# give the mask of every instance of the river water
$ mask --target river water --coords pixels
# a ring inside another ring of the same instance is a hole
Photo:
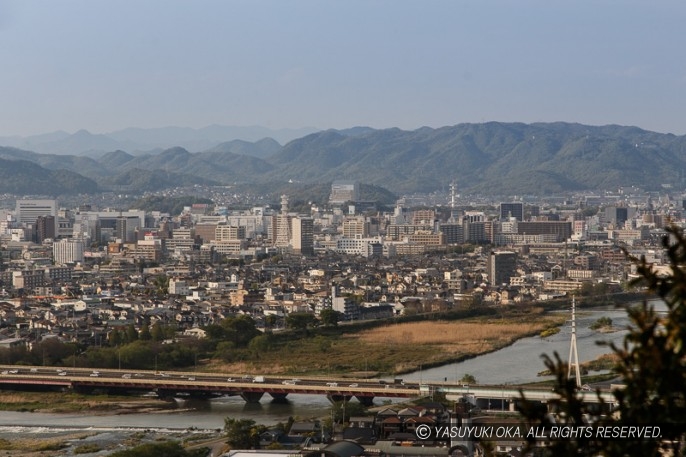
[[[226,397],[208,401],[179,401],[179,410],[163,413],[142,413],[119,415],[59,414],[8,412],[0,413],[0,435],[11,433],[44,433],[48,430],[60,430],[65,427],[86,430],[101,431],[131,429],[181,430],[194,429],[214,430],[223,428],[225,417],[240,419],[248,418],[267,425],[286,421],[290,416],[302,419],[326,416],[330,410],[330,404],[324,396],[310,395],[290,395],[287,403],[272,402],[269,396],[265,395],[259,404],[247,404],[239,397]],[[516,384],[544,380],[536,375],[545,368],[540,354],[552,355],[556,350],[563,360],[567,360],[570,348],[571,326],[568,322],[559,333],[548,338],[534,337],[524,338],[503,349],[465,361],[441,367],[423,370],[404,375],[404,379],[424,382],[441,381],[455,381],[467,373],[475,376],[479,384]],[[601,316],[611,317],[614,328],[625,329],[629,322],[625,310],[613,309],[577,310],[577,346],[580,363],[594,359],[600,355],[610,352],[609,348],[597,346],[597,341],[604,340],[621,344],[627,330],[603,334],[590,330],[589,326]],[[377,405],[384,399],[377,399]]]

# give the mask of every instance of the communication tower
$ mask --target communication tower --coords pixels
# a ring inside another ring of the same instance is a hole
[[[568,378],[572,376],[572,371],[574,368],[576,384],[578,388],[581,388],[581,381],[579,364],[578,359],[578,355],[576,335],[576,327],[575,304],[575,298],[573,295],[572,300],[572,306],[571,310],[572,314],[572,319],[571,323],[572,327],[569,356],[568,367]]]
[[[458,216],[456,206],[457,183],[454,179],[450,185],[451,198],[450,203],[451,212],[450,213],[450,221],[453,222],[458,219]]]

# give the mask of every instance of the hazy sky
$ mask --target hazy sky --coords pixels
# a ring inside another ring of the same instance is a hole
[[[97,134],[129,127],[184,126],[198,128],[213,124],[283,128],[345,128],[360,125],[409,129],[489,121],[566,121],[597,125],[610,124],[633,125],[661,132],[686,134],[686,25],[685,1],[579,0],[470,0],[339,0],[212,1],[208,0],[0,0],[0,136],[86,129]]]

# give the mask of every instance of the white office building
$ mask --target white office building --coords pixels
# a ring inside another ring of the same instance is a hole
[[[61,265],[78,263],[84,261],[84,241],[80,239],[71,238],[73,239],[63,239],[53,243],[53,258],[55,265]]]

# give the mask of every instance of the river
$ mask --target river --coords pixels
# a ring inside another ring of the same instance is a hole
[[[208,401],[178,401],[179,411],[160,413],[141,413],[118,415],[58,414],[16,412],[3,412],[0,416],[0,435],[11,433],[43,433],[47,430],[58,430],[65,427],[87,430],[100,431],[130,429],[155,429],[184,430],[189,428],[215,430],[223,427],[225,417],[253,419],[260,423],[269,425],[288,420],[290,416],[304,419],[324,416],[329,412],[330,404],[325,397],[314,395],[291,395],[286,403],[272,402],[269,396],[265,395],[259,404],[247,404],[239,397],[226,397]],[[503,349],[455,364],[420,371],[404,375],[403,379],[428,382],[460,379],[465,373],[475,376],[479,384],[515,384],[539,381],[546,378],[537,377],[537,373],[545,368],[540,354],[552,354],[556,350],[565,362],[569,354],[571,327],[568,323],[559,333],[548,338],[534,337],[524,338]],[[621,343],[627,330],[599,334],[588,327],[601,316],[611,317],[614,328],[625,329],[629,322],[625,310],[607,309],[577,310],[577,347],[580,362],[588,361],[609,352],[609,348],[597,346],[596,342],[602,340]],[[382,399],[377,399],[377,404],[381,404]]]

